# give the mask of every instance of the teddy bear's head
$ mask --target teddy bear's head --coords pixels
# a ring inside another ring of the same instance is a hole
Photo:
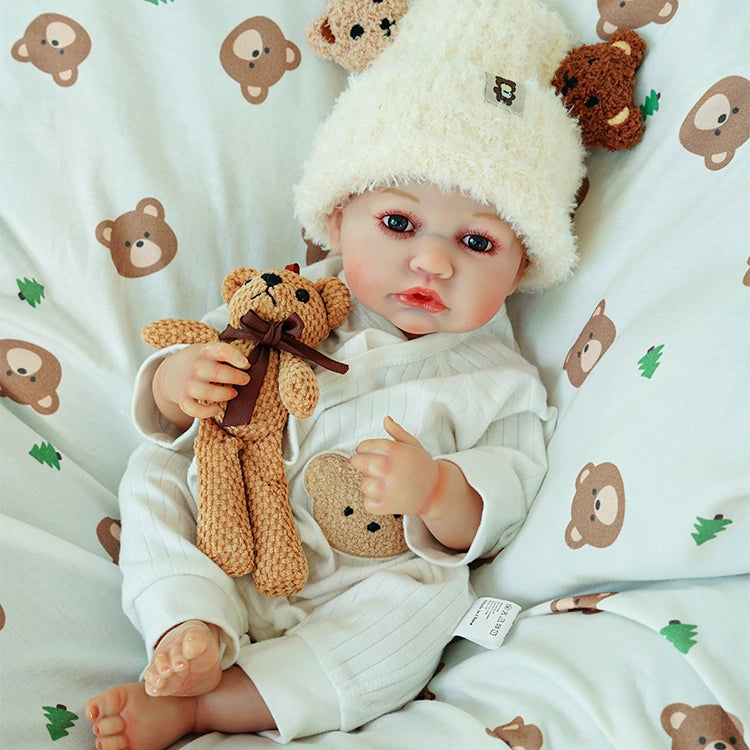
[[[334,60],[347,69],[354,72],[360,72],[372,61],[397,33],[398,22],[407,11],[408,4],[407,0],[331,0],[322,12],[309,25],[306,35],[306,40],[311,49],[322,58]]]
[[[639,142],[645,129],[640,109],[634,101],[635,74],[644,57],[646,44],[636,32],[627,29],[615,32],[607,42],[580,46],[570,51],[558,67],[552,81],[553,86],[561,96],[581,126],[583,142],[588,147],[601,146],[613,151],[631,148]]]
[[[336,278],[328,278],[312,281],[300,275],[296,266],[289,266],[283,269],[266,270],[260,271],[250,268],[238,268],[227,274],[222,286],[222,295],[228,306],[228,321],[230,326],[240,327],[241,319],[248,311],[252,311],[268,323],[283,323],[290,315],[296,314],[304,324],[298,340],[311,347],[315,347],[327,337],[331,330],[343,322],[351,306],[351,295],[344,283]]]

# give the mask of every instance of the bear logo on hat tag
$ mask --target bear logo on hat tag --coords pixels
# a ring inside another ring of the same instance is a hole
[[[505,108],[510,112],[516,115],[521,115],[523,111],[524,97],[524,89],[522,85],[510,79],[497,75],[489,73],[485,73],[485,100],[492,105]]]

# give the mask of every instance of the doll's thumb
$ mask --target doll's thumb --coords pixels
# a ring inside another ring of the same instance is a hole
[[[416,446],[421,447],[421,443],[412,434],[407,431],[391,417],[387,416],[384,420],[384,428],[390,437],[399,442]]]

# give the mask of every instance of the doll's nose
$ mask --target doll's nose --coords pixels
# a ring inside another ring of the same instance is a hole
[[[412,271],[426,274],[444,279],[450,278],[454,272],[451,256],[451,247],[447,241],[440,238],[425,238],[424,242],[420,244],[411,259],[409,265]]]

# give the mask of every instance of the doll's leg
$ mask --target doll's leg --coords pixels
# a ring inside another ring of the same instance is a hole
[[[253,683],[241,669],[233,667],[223,673],[216,689],[205,695],[194,697],[152,697],[146,694],[141,683],[130,683],[109,689],[86,704],[85,715],[92,722],[98,750],[162,750],[189,733],[205,733],[211,731],[234,733],[256,732],[276,728],[273,719]]]
[[[364,578],[316,608],[297,625],[280,637],[249,644],[241,649],[237,663],[255,683],[275,719],[282,742],[331,730],[350,731],[375,718],[398,708],[416,696],[433,676],[445,645],[449,642],[458,623],[473,601],[466,568],[440,568],[418,559],[402,559],[384,563],[369,571]]]
[[[150,696],[193,696],[205,694],[215,689],[221,679],[221,664],[219,630],[217,626],[197,620],[190,620],[173,628],[166,633],[156,646],[150,663],[144,673],[145,689]]]

